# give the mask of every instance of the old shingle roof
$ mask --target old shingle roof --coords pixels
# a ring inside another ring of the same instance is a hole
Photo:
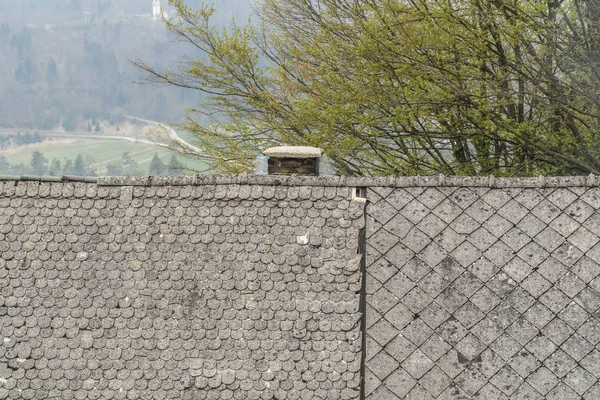
[[[176,178],[101,178],[98,183],[0,181],[0,399],[287,399],[353,399],[358,397],[360,361],[360,257],[357,253],[358,231],[364,226],[363,203],[352,200],[351,190],[328,181],[262,178]]]

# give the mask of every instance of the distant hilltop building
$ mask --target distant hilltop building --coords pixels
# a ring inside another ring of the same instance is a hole
[[[160,0],[153,0],[153,11],[152,16],[153,14],[153,20],[156,20],[161,19],[161,18],[163,14],[166,18],[166,13],[162,13],[161,8]]]

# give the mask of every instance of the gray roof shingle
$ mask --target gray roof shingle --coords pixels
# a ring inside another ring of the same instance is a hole
[[[0,399],[69,399],[351,399],[358,398],[361,344],[359,319],[360,257],[357,253],[358,232],[364,225],[362,204],[352,200],[348,187],[279,184],[265,185],[211,182],[195,183],[193,178],[101,179],[99,184],[74,182],[0,182]]]

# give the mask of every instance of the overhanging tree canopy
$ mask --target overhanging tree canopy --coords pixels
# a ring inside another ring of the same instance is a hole
[[[188,42],[199,52],[172,70],[159,71],[141,61],[135,63],[147,72],[150,82],[176,85],[205,93],[205,102],[190,112],[182,127],[194,133],[207,156],[222,171],[237,172],[250,169],[257,151],[279,143],[323,147],[341,173],[360,175],[412,174],[483,175],[508,175],[600,173],[600,5],[594,0],[261,0],[257,22],[220,31],[211,26],[212,7],[191,10],[182,0],[169,0],[179,16],[165,23],[177,38]],[[212,118],[212,123],[198,123],[200,115]]]

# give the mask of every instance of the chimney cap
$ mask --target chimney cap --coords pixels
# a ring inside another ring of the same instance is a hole
[[[264,150],[263,154],[270,157],[281,158],[296,158],[300,159],[309,158],[319,158],[324,154],[324,150],[320,148],[303,146],[280,146],[274,147]]]

